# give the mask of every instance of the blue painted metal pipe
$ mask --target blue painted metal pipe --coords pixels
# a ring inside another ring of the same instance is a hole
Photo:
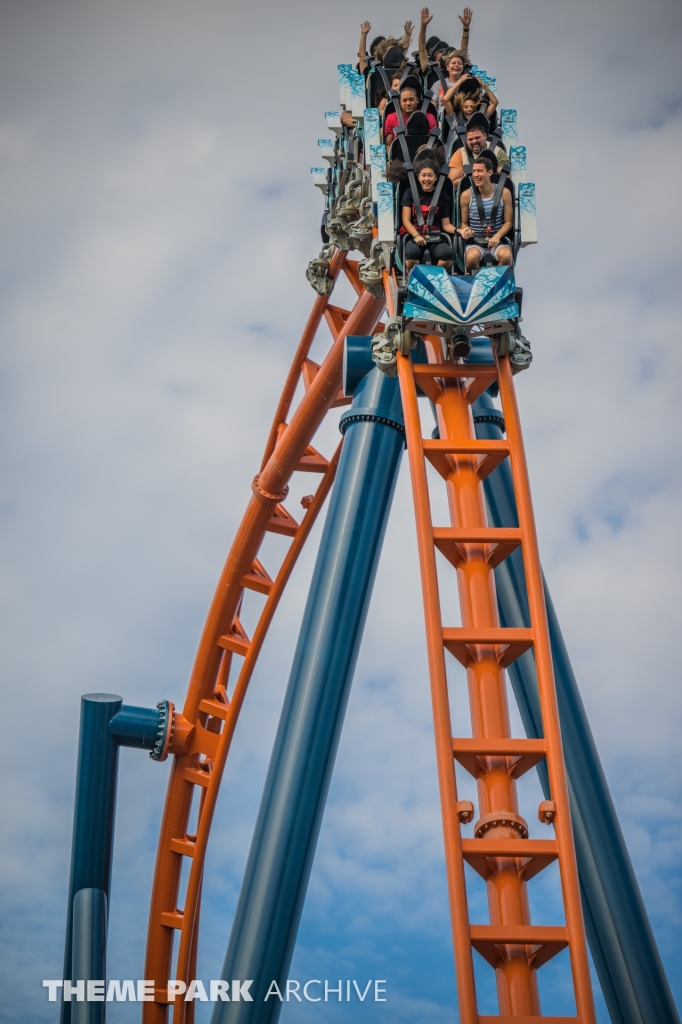
[[[85,980],[84,1001],[71,1001],[71,1024],[103,1024],[105,1017],[106,942],[107,924],[107,897],[101,888],[84,888],[75,893],[73,904],[72,941],[72,972],[74,980]],[[94,982],[98,981],[102,984],[88,992],[87,980]]]
[[[270,1024],[278,1019],[282,1003],[275,997],[264,1000],[271,981],[285,988],[343,721],[404,444],[404,426],[397,380],[372,369],[357,387],[352,405],[341,419],[345,438],[286,694],[222,973],[225,982],[252,980],[252,1002],[220,1002],[215,1005],[211,1024]]]
[[[543,578],[566,766],[578,868],[588,940],[612,1024],[681,1024],[610,794],[548,588]],[[522,553],[518,549],[495,570],[498,603],[502,627],[530,626]],[[534,653],[528,652],[507,669],[528,737],[539,737],[543,735]],[[511,470],[505,461],[483,484],[491,526],[518,526]],[[473,405],[476,436],[488,439],[501,439],[504,423],[492,400],[486,394]],[[545,762],[537,768],[545,795],[550,796]]]
[[[149,749],[151,758],[159,759],[165,750],[166,736],[171,720],[169,703],[162,700],[154,710],[124,705],[118,695],[93,693],[82,696],[71,863],[65,944],[63,979],[75,982],[79,980],[98,980],[102,978],[106,953],[106,910],[109,898],[113,847],[119,745]],[[95,1024],[100,1020],[97,1002],[88,1017],[81,1003],[64,1001],[61,1010],[61,1024]],[[101,973],[76,973],[86,969]]]
[[[72,972],[73,908],[75,895],[85,889],[99,889],[109,900],[112,860],[118,761],[118,745],[108,731],[109,723],[122,706],[122,698],[113,694],[93,693],[82,696],[71,862],[63,975],[63,979],[78,981]],[[70,1024],[72,1002],[62,1001],[60,1024]]]
[[[157,748],[160,732],[164,730],[165,720],[160,707],[152,709],[124,705],[110,721],[108,727],[109,733],[119,746],[126,746],[153,751]]]

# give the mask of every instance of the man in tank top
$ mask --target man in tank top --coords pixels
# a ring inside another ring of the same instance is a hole
[[[461,227],[456,230],[466,242],[465,259],[467,273],[472,273],[480,268],[482,258],[487,251],[492,253],[494,261],[501,265],[512,265],[513,255],[507,237],[513,229],[513,210],[511,194],[507,188],[503,188],[500,195],[492,180],[493,164],[490,158],[484,155],[474,158],[471,175],[474,187],[464,191],[460,198]]]

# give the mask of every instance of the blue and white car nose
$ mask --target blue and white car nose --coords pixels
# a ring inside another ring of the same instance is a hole
[[[445,268],[416,265],[410,275],[406,300],[403,310],[404,316],[418,322],[449,324],[467,331],[475,326],[482,333],[492,333],[510,329],[519,316],[518,304],[514,301],[516,288],[513,268],[508,266],[494,266],[481,269],[476,276],[450,276]]]

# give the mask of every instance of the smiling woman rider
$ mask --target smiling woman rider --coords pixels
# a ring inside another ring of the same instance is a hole
[[[435,188],[438,177],[439,169],[435,160],[424,161],[417,175],[419,200],[424,227],[419,226],[414,196],[411,189],[407,188],[402,201],[402,212],[400,234],[412,236],[405,244],[405,268],[408,273],[423,257],[425,250],[428,250],[432,263],[451,269],[453,256],[452,245],[441,238],[441,231],[454,236],[455,228],[451,221],[451,199],[447,191],[441,191],[432,217],[431,230],[428,234],[426,226],[435,196]]]

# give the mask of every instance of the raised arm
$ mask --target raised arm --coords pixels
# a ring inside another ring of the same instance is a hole
[[[404,26],[404,36],[400,39],[399,44],[405,53],[408,54],[409,48],[414,27],[412,22],[408,20]]]
[[[446,116],[450,116],[455,112],[453,102],[454,96],[457,90],[457,84],[454,84],[442,97],[442,103],[445,109]]]
[[[452,85],[442,97],[442,102],[448,115],[454,114],[454,108],[453,101],[455,94],[463,83],[473,77],[470,73],[465,73]]]
[[[365,21],[361,25],[360,37],[358,50],[359,66],[359,73],[363,74],[368,65],[367,62],[367,52],[366,47],[367,37],[371,29],[371,25],[369,21]]]
[[[486,117],[490,120],[499,103],[498,97],[493,93],[489,86],[482,82],[482,84],[488,100],[488,105],[486,109]]]
[[[419,36],[418,37],[418,43],[420,63],[422,72],[426,72],[428,65],[428,54],[426,48],[426,29],[433,17],[429,12],[429,8],[425,7],[421,11]]]
[[[463,27],[460,48],[464,50],[468,51],[469,47],[469,42],[470,26],[472,18],[472,10],[466,6],[462,15],[459,15],[459,19],[462,23]]]

